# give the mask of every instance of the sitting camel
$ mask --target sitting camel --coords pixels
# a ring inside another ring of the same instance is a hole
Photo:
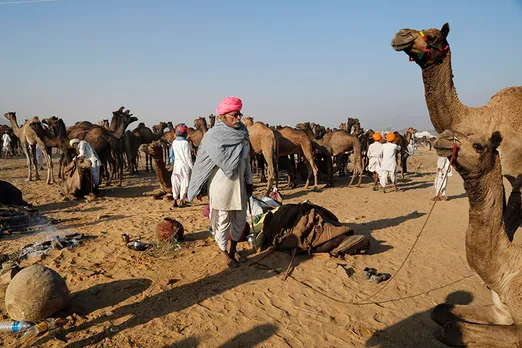
[[[74,199],[88,195],[93,195],[93,183],[90,160],[83,157],[77,157],[68,164],[64,169],[64,194],[66,198]]]
[[[522,343],[522,267],[522,246],[510,242],[506,232],[503,217],[505,209],[505,200],[501,162],[497,149],[502,140],[500,133],[496,130],[489,140],[482,136],[466,136],[459,132],[446,130],[439,137],[434,146],[440,156],[451,156],[453,147],[457,147],[453,165],[462,177],[469,200],[469,223],[466,235],[466,254],[469,265],[492,291],[493,305],[459,305],[441,304],[436,306],[432,314],[432,319],[442,326],[439,337],[444,343],[454,346],[507,347],[520,347]]]

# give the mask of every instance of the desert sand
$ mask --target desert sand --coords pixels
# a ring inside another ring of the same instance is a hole
[[[403,192],[373,192],[370,178],[366,177],[361,188],[347,187],[349,177],[335,178],[335,187],[317,191],[305,190],[301,185],[289,191],[283,183],[280,188],[285,203],[309,200],[330,210],[345,224],[372,239],[369,254],[348,256],[343,260],[321,255],[296,257],[291,277],[285,280],[278,274],[286,269],[291,258],[290,253],[276,252],[253,264],[263,254],[249,255],[249,261],[237,269],[229,269],[220,262],[217,248],[208,237],[209,222],[201,212],[207,200],[193,202],[191,206],[170,211],[171,201],[152,200],[152,193],[158,186],[155,174],[144,173],[139,176],[126,176],[122,187],[103,188],[97,200],[62,201],[59,184],[47,186],[44,181],[26,182],[25,159],[0,160],[0,178],[12,183],[23,191],[25,199],[39,208],[48,217],[61,220],[55,229],[33,234],[17,234],[0,237],[0,253],[11,253],[32,242],[47,240],[50,235],[77,232],[94,237],[73,250],[55,250],[43,256],[21,261],[22,266],[39,263],[55,270],[64,277],[72,294],[67,326],[27,342],[21,342],[20,335],[0,333],[0,346],[39,345],[43,347],[416,347],[444,347],[432,335],[439,326],[430,320],[430,309],[447,299],[454,303],[490,303],[490,295],[477,276],[472,274],[466,262],[464,243],[468,217],[468,202],[458,173],[449,178],[448,201],[437,203],[416,246],[401,271],[397,272],[425,223],[433,203],[436,153],[421,147],[409,160],[410,174],[400,184]],[[174,217],[184,225],[186,238],[180,250],[159,253],[130,251],[122,242],[121,234],[125,232],[146,242],[153,242],[155,225],[164,217]],[[387,283],[373,284],[360,278],[364,267],[371,267],[394,276],[384,290],[367,299]],[[5,291],[4,285],[0,290],[0,320],[9,321],[3,299]],[[248,243],[240,243],[244,253],[248,253]],[[360,305],[353,303],[373,301],[381,303]],[[257,182],[256,188],[259,193],[264,186]]]

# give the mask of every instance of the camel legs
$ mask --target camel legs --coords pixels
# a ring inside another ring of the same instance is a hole
[[[53,165],[52,160],[52,147],[47,148],[45,146],[43,150],[43,155],[45,159],[47,167],[47,178],[46,182],[47,184],[51,184],[55,182],[54,175]]]
[[[356,186],[359,187],[360,187],[362,180],[363,169],[361,168],[362,164],[362,159],[360,158],[356,159],[354,155],[353,166],[352,177],[349,184],[350,187],[353,183],[354,179],[357,174],[359,174],[359,178],[358,182]]]
[[[275,159],[276,159],[274,154],[270,153],[263,152],[263,162],[267,162],[266,163],[268,167],[268,177],[267,182],[266,195],[268,195],[272,190],[272,181],[275,180],[275,186],[277,189],[278,185],[278,172],[277,174]],[[262,168],[262,172],[264,173],[264,168]]]
[[[463,305],[439,304],[434,309],[431,316],[436,323],[442,326],[453,321],[460,321],[479,324],[513,325],[513,320],[509,314],[504,312],[503,309],[499,308],[495,305]]]
[[[32,162],[32,165],[35,172],[35,180],[40,180],[40,178],[38,168],[38,164],[36,156],[36,145],[30,145],[29,149],[28,150],[30,153],[30,162]],[[29,176],[29,181],[33,179],[31,179],[32,176],[30,171]]]
[[[33,154],[30,150],[29,144],[26,143],[21,146],[26,157],[26,160],[28,168],[28,176],[26,180],[29,181],[33,180],[32,179],[32,174],[33,166],[32,168],[33,163],[32,158]]]
[[[308,151],[304,151],[308,149],[303,149],[303,155],[305,158],[307,162],[308,174],[307,180],[305,185],[305,189],[308,189],[309,185],[309,181],[313,173],[314,179],[314,189],[317,189],[318,179],[318,169],[314,161],[313,153],[311,148],[309,148]]]

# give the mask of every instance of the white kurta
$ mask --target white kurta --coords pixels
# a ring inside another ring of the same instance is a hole
[[[96,152],[92,147],[87,141],[81,140],[78,144],[78,148],[77,146],[79,156],[83,156],[85,158],[90,160],[91,164],[91,169],[93,180],[93,185],[98,185],[100,181],[100,170],[101,162]]]
[[[242,153],[237,172],[230,180],[220,168],[216,167],[211,174],[209,180],[209,202],[211,210],[211,221],[214,238],[220,249],[225,251],[227,246],[229,235],[233,241],[239,241],[242,231],[245,226],[247,202],[246,184],[252,184],[252,174],[250,164],[249,147],[249,143],[244,143]]]
[[[380,169],[381,160],[382,156],[382,144],[379,142],[375,141],[375,142],[371,144],[368,148],[368,152],[367,153],[369,161],[368,165],[367,170],[371,172],[378,172]]]
[[[385,187],[389,180],[392,183],[396,183],[397,179],[397,164],[396,155],[399,150],[400,149],[398,145],[388,142],[382,145],[382,152],[381,169],[379,173],[381,187]]]
[[[4,150],[5,151],[11,151],[11,145],[10,147],[11,141],[11,137],[7,134],[4,133],[2,136],[2,147]]]
[[[187,197],[190,178],[193,166],[189,142],[184,138],[178,137],[172,142],[171,149],[174,163],[171,178],[173,198],[176,199],[186,199]]]
[[[450,162],[448,158],[439,156],[437,162],[437,173],[435,181],[435,192],[436,196],[440,191],[440,196],[446,196],[446,188],[448,179],[444,176],[452,176],[452,167],[450,166]],[[449,173],[448,171],[449,168]]]

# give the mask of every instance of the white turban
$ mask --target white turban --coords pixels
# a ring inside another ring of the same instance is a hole
[[[71,147],[75,147],[73,146],[81,141],[78,139],[71,139],[69,143]]]

